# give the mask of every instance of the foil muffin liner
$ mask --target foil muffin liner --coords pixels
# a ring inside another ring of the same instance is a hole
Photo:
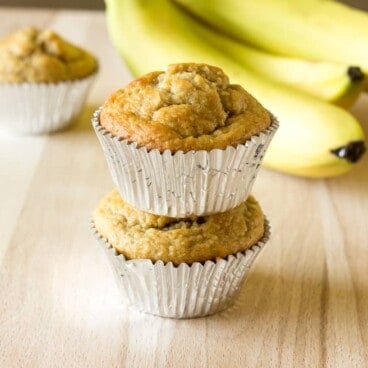
[[[82,79],[55,83],[23,83],[19,84],[5,83],[0,83],[0,129],[11,133],[24,134],[37,134],[53,132],[67,127],[80,113],[84,105],[90,87],[97,73],[95,73]]]
[[[114,136],[101,126],[99,122],[100,108],[93,115],[92,123],[105,155],[113,181],[124,200],[138,209],[160,215],[175,217],[197,216],[223,212],[235,207],[246,199],[251,190],[263,157],[278,127],[277,119],[272,116],[272,122],[269,128],[248,140],[235,148],[230,146],[223,150],[219,149],[192,151],[186,153],[182,151],[172,152],[167,150],[162,153],[156,149],[150,150]]]
[[[245,251],[214,261],[207,261],[203,263],[195,262],[190,265],[183,263],[176,266],[171,262],[165,264],[161,261],[153,263],[151,260],[143,259],[126,260],[123,255],[119,255],[109,242],[100,235],[92,222],[92,231],[99,242],[103,247],[112,267],[113,272],[124,301],[133,308],[142,312],[164,317],[181,319],[207,316],[221,311],[232,305],[236,298],[252,264],[269,239],[270,233],[269,223],[265,219],[265,232],[261,240]]]

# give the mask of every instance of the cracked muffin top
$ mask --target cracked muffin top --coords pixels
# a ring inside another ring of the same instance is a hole
[[[25,82],[34,83],[39,83],[43,82],[47,83],[79,79],[87,76],[93,73],[97,70],[97,61],[91,54],[67,42],[51,30],[40,30],[34,27],[27,27],[16,32],[8,36],[0,41],[0,82],[7,83],[21,83]]]
[[[226,212],[201,217],[175,218],[156,215],[137,210],[123,200],[116,189],[104,196],[94,211],[93,220],[96,230],[104,238],[121,254],[130,259],[150,259],[154,261],[173,262],[174,264],[200,262],[222,258],[228,255],[243,251],[249,248],[264,236],[264,216],[260,207],[256,200],[251,196],[237,207]]]
[[[100,115],[100,123],[107,131],[120,138],[136,143],[138,147],[145,147],[151,149],[178,151],[224,149],[228,146],[236,146],[243,143],[252,136],[257,134],[267,129],[271,122],[270,115],[260,103],[240,86],[231,84],[228,78],[221,69],[204,64],[185,63],[170,65],[166,72],[158,71],[147,74],[131,82],[126,88],[118,90],[105,102]]]

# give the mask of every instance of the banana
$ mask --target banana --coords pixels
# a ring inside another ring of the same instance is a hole
[[[256,73],[266,78],[290,85],[309,93],[325,101],[333,103],[346,108],[351,107],[365,87],[366,81],[366,77],[359,67],[348,66],[344,64],[332,62],[315,62],[294,58],[270,54],[236,41],[200,24],[202,23],[197,23],[194,31],[213,46],[230,56],[235,60]]]
[[[174,0],[182,6],[218,29],[235,38],[272,52],[283,55],[306,58],[312,60],[322,60],[338,62],[359,66],[365,71],[368,71],[368,14],[364,12],[332,0],[300,0],[296,1],[282,0],[259,0],[255,1],[233,0]]]
[[[341,108],[325,103],[314,97],[282,84],[268,81],[251,71],[241,66],[194,33],[195,22],[168,0],[107,0],[107,23],[112,40],[134,74],[138,75],[154,70],[163,70],[168,63],[191,62],[203,62],[221,67],[229,76],[232,82],[239,83],[249,91],[280,119],[280,127],[272,142],[264,159],[264,163],[270,168],[293,174],[314,177],[322,177],[338,175],[352,169],[354,161],[358,161],[364,150],[364,136],[361,126],[353,116]]]

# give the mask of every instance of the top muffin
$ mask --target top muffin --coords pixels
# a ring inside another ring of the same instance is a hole
[[[91,54],[67,42],[51,30],[40,30],[34,27],[27,27],[12,34],[0,41],[0,82],[7,83],[21,83],[25,82],[34,83],[39,83],[43,82],[47,83],[79,79],[87,76],[93,73],[97,70],[97,61]]]
[[[228,146],[236,146],[243,143],[253,136],[267,129],[271,123],[270,115],[262,105],[239,85],[230,84],[228,78],[221,69],[204,64],[185,63],[170,65],[166,72],[158,71],[147,74],[130,83],[126,88],[116,91],[105,103],[100,115],[100,124],[108,131],[118,137],[135,143],[140,147],[151,149],[178,151],[224,149]]]

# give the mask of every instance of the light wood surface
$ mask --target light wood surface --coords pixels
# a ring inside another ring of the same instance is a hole
[[[368,367],[368,155],[349,175],[329,180],[305,180],[265,170],[260,171],[254,190],[272,224],[272,239],[254,266],[235,306],[226,312],[207,318],[177,321],[144,315],[130,310],[121,304],[112,274],[101,250],[89,232],[90,213],[100,197],[112,188],[112,183],[98,142],[90,126],[90,114],[112,91],[130,81],[130,76],[108,39],[103,12],[35,11],[0,8],[0,37],[25,24],[49,26],[94,52],[100,60],[101,70],[84,111],[72,129],[54,135],[39,137],[11,137],[0,134],[0,367],[220,367]],[[353,110],[368,129],[368,97],[362,97]]]

